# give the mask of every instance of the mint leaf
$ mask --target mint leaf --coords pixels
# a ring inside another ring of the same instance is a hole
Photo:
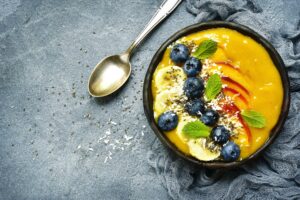
[[[249,126],[257,128],[261,128],[265,127],[266,121],[265,117],[260,113],[253,110],[245,110],[241,112],[241,114],[243,119]]]
[[[186,124],[185,125],[182,130],[184,135],[185,134],[188,137],[193,138],[204,137],[208,137],[210,135],[210,131],[211,129],[201,122],[199,121],[193,121],[195,122],[190,122]]]
[[[210,39],[209,40],[205,40],[202,42],[200,44],[197,48],[195,52],[194,51],[193,56],[199,59],[205,59],[210,57],[216,52],[217,48],[217,42],[214,41]]]
[[[215,98],[220,92],[222,88],[222,84],[220,76],[218,74],[214,74],[210,76],[207,82],[205,90],[205,95],[206,97],[209,101]]]

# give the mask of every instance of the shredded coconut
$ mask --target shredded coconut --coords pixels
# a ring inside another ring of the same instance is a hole
[[[134,140],[141,136],[138,135],[144,136],[144,131],[140,131],[142,132],[140,134],[132,135],[127,132],[127,128],[123,133],[119,132],[115,132],[115,130],[118,130],[116,126],[119,123],[112,121],[110,118],[106,124],[110,125],[110,127],[104,131],[104,134],[99,137],[98,141],[97,141],[99,145],[105,145],[106,152],[104,152],[105,156],[103,162],[106,163],[110,160],[112,160],[114,154],[120,151],[123,151],[129,148],[135,143]],[[89,147],[89,151],[94,151],[94,149]],[[143,124],[142,129],[144,129],[147,127]]]

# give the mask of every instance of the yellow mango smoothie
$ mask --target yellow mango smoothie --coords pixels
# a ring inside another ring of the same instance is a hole
[[[283,100],[283,89],[280,75],[264,47],[253,39],[234,30],[223,28],[214,28],[190,34],[179,39],[172,44],[165,50],[164,54],[153,75],[152,84],[153,106],[153,113],[157,124],[160,129],[176,147],[184,153],[203,161],[221,160],[227,162],[242,160],[252,154],[266,142],[272,129],[278,121]]]

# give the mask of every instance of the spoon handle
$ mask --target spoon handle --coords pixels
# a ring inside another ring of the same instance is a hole
[[[138,36],[135,40],[126,51],[127,54],[128,52],[129,57],[134,49],[138,46],[149,33],[164,19],[180,4],[182,0],[165,0],[160,7],[156,12],[152,18],[148,23],[144,29]]]

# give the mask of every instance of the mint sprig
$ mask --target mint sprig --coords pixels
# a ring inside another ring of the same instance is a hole
[[[208,101],[209,101],[215,98],[220,92],[222,88],[222,84],[220,76],[218,74],[214,74],[210,76],[207,82],[205,90],[205,95]]]
[[[249,126],[257,128],[261,128],[265,127],[266,121],[265,117],[260,113],[253,110],[245,110],[241,112],[241,114],[243,119]]]
[[[193,53],[193,57],[195,57],[199,59],[205,59],[210,57],[216,52],[217,48],[217,42],[214,41],[210,39],[206,40],[205,40],[202,42],[200,44],[197,48],[195,52]]]
[[[190,122],[186,124],[185,125],[182,130],[183,134],[190,138],[207,137],[211,134],[210,133],[211,129],[204,124],[200,121],[193,121],[195,122]]]

